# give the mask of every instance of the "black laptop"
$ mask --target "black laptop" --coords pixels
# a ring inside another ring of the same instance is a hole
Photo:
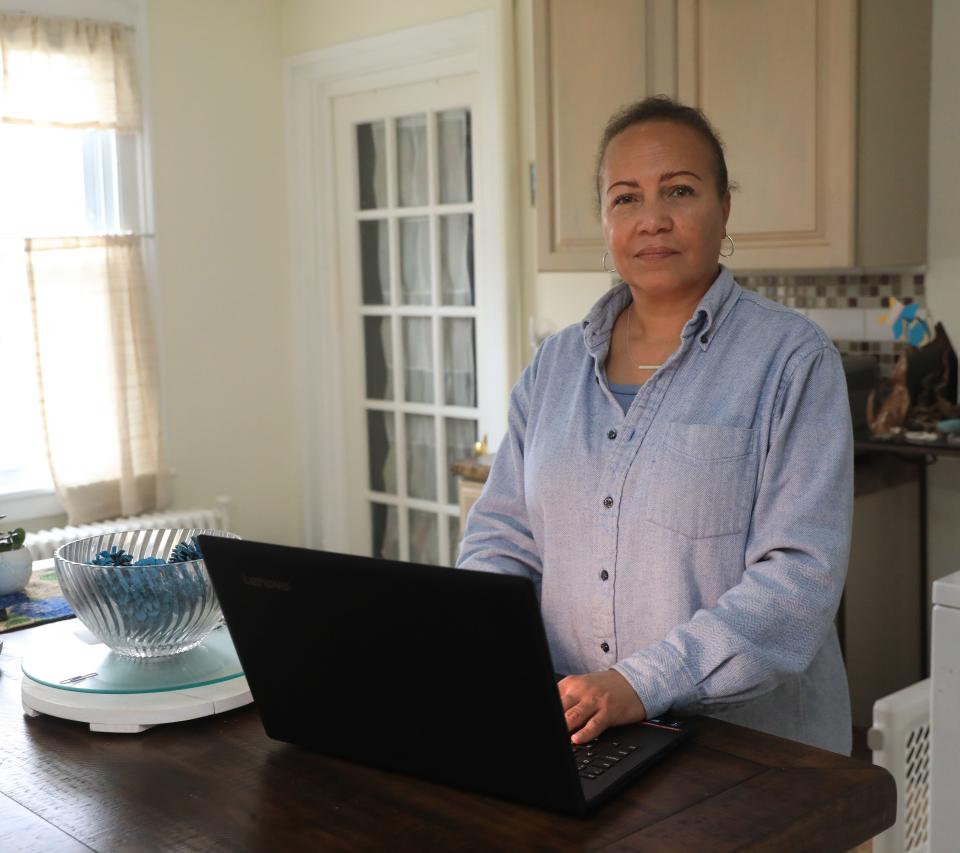
[[[677,745],[686,735],[681,722],[665,720],[610,729],[590,745],[571,748],[534,586],[524,578],[382,560],[202,535],[199,544],[267,735],[341,758],[565,813],[582,814],[598,805]]]

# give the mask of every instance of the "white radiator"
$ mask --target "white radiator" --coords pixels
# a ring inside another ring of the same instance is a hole
[[[216,506],[209,508],[170,510],[142,515],[108,520],[90,524],[47,529],[27,534],[25,544],[29,549],[34,560],[52,558],[55,550],[68,542],[104,533],[142,529],[179,528],[206,528],[226,531],[230,529],[229,508],[230,500],[227,496],[216,499]]]

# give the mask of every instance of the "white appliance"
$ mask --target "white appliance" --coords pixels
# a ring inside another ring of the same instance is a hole
[[[933,597],[931,681],[931,785],[930,850],[934,853],[960,850],[960,572],[956,572],[933,583]]]

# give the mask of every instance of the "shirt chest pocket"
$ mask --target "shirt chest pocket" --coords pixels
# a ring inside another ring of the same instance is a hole
[[[703,424],[669,423],[651,469],[651,480],[646,490],[645,517],[650,522],[680,533],[689,538],[702,538],[734,534],[744,532],[749,525],[754,497],[757,458],[756,431],[744,428]]]

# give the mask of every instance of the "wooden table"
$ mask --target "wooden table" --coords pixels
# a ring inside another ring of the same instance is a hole
[[[848,850],[892,825],[895,818],[895,784],[885,769],[707,718],[694,719],[695,734],[686,744],[589,819],[568,818],[332,759],[266,738],[252,706],[207,719],[156,728],[139,735],[93,734],[85,725],[49,717],[25,718],[20,705],[20,659],[33,642],[73,628],[73,620],[4,634],[0,670],[0,851],[137,851],[458,850],[817,851]]]

